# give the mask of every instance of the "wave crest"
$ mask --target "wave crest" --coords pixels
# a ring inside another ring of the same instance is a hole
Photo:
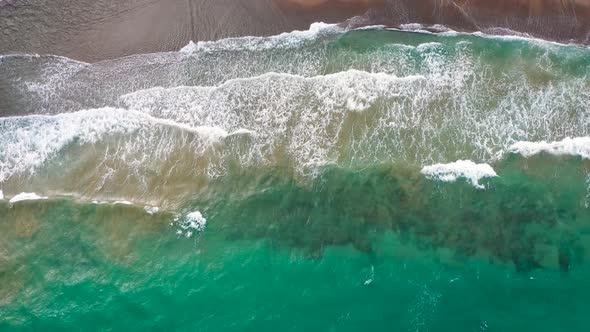
[[[444,164],[437,164],[423,167],[421,173],[427,177],[427,178],[434,179],[445,182],[455,182],[460,178],[464,178],[475,187],[479,189],[483,189],[486,187],[478,182],[483,178],[496,177],[498,176],[491,166],[487,164],[476,164],[475,162],[468,160],[459,160],[455,162]]]
[[[578,156],[584,159],[590,159],[590,137],[583,137],[569,138],[569,137],[559,141],[554,141],[549,143],[544,141],[538,142],[532,142],[524,141],[518,142],[510,146],[508,150],[511,153],[519,154],[526,158],[541,153],[545,153],[558,156],[563,155]]]

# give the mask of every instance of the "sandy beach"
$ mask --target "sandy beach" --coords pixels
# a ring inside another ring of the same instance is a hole
[[[208,40],[249,35],[270,35],[286,31],[307,29],[312,22],[346,22],[354,26],[381,24],[393,27],[409,23],[440,24],[459,30],[504,33],[509,29],[542,38],[564,42],[590,43],[590,0],[470,0],[443,1],[437,0],[416,1],[412,0],[220,0],[213,1],[197,0],[126,0],[117,2],[84,0],[74,2],[67,0],[2,0],[0,4],[0,54],[23,53],[56,54],[84,61],[93,62],[139,53],[177,50],[191,41]]]

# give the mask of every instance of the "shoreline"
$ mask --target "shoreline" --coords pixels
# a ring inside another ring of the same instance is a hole
[[[232,37],[273,35],[289,31],[307,29],[313,22],[339,23],[351,28],[374,25],[393,27],[411,23],[420,23],[426,26],[440,24],[457,31],[468,32],[478,31],[494,35],[525,33],[531,37],[564,43],[590,44],[590,0],[495,0],[443,0],[250,0],[245,1],[229,0],[212,1],[196,0],[127,0],[118,2],[82,0],[76,3],[66,0],[1,0],[0,5],[0,54],[28,53],[39,54],[52,54],[90,63],[141,53],[149,53],[179,50],[190,41],[204,41]]]

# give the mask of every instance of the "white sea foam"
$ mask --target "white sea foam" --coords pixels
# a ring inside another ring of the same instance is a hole
[[[343,160],[379,161],[410,160],[423,165],[446,159],[452,145],[460,148],[461,158],[489,162],[516,141],[541,134],[553,136],[559,133],[578,133],[584,135],[589,132],[590,115],[584,112],[576,112],[573,116],[565,110],[583,107],[590,100],[585,79],[564,80],[554,84],[531,87],[527,74],[523,72],[512,72],[506,77],[496,77],[493,71],[478,72],[469,50],[458,49],[452,60],[443,52],[436,51],[442,44],[425,44],[421,49],[422,75],[399,77],[390,74],[351,70],[330,74],[307,77],[283,73],[267,73],[259,76],[229,80],[217,86],[197,87],[156,88],[138,91],[121,97],[121,102],[128,107],[146,112],[155,117],[168,119],[191,126],[206,125],[236,132],[245,127],[256,134],[247,158],[239,160],[250,166],[253,160],[262,162],[272,159],[271,154],[279,146],[287,146],[288,157],[293,159],[298,170]],[[490,94],[489,89],[482,88],[484,81],[505,94],[501,99]]]
[[[207,221],[199,211],[195,211],[190,213],[183,217],[178,217],[176,221],[181,229],[177,231],[178,234],[182,234],[188,238],[192,236],[196,232],[201,232],[205,230],[206,225]]]
[[[15,59],[21,58],[28,59],[37,59],[41,58],[54,59],[58,60],[61,62],[69,62],[78,64],[83,65],[89,65],[89,63],[84,62],[63,56],[46,54],[42,55],[38,54],[17,53],[15,54],[10,54],[0,55],[0,61],[10,60]]]
[[[118,200],[120,201],[116,201],[112,204],[117,205],[133,205],[133,203],[129,201],[125,200]]]
[[[423,52],[427,50],[435,49],[440,47],[444,44],[442,44],[438,42],[427,42],[429,43],[424,43],[417,46],[416,49],[421,52]]]
[[[92,203],[98,205],[105,205],[109,204],[114,205],[137,206],[139,206],[139,204],[129,201],[125,200],[109,201],[103,201],[93,200]],[[159,212],[160,208],[156,206],[151,206],[147,205],[143,207],[143,209],[147,214],[153,215]]]
[[[341,32],[344,29],[335,24],[313,23],[308,30],[300,31],[297,30],[267,37],[258,37],[252,36],[229,38],[213,41],[200,41],[196,43],[191,41],[185,46],[179,52],[190,54],[196,52],[227,51],[249,50],[254,51],[267,49],[286,48],[294,48],[301,47],[304,42],[312,40],[325,33]]]
[[[407,31],[421,31],[426,27],[422,24],[418,23],[410,23],[406,24],[402,24],[398,27],[400,27],[400,29]]]
[[[91,203],[97,205],[103,205],[112,204],[116,204],[116,202],[105,200],[92,200]]]
[[[0,182],[4,181],[13,174],[25,171],[31,171],[51,157],[63,147],[77,139],[82,143],[95,141],[108,132],[130,132],[138,128],[140,124],[137,115],[131,114],[125,116],[118,111],[111,109],[91,110],[53,116],[43,116],[9,117],[0,119],[0,137],[3,143],[0,149]]]
[[[68,58],[56,56],[42,56],[37,62],[41,67],[39,76],[31,79],[21,79],[20,77],[15,79],[15,86],[19,86],[25,90],[26,95],[31,97],[33,101],[37,98],[47,101],[54,102],[57,92],[63,89],[67,89],[71,79],[82,70],[91,66],[90,64],[76,61]]]
[[[503,35],[484,33],[486,32],[476,31],[478,32],[466,33],[464,34],[468,34],[479,37],[499,40],[512,41],[522,41],[536,44],[542,46],[567,46],[580,47],[580,45],[574,44],[568,44],[552,41],[534,37],[529,35],[523,34],[518,35],[516,34],[509,34]]]
[[[574,44],[570,43],[568,44],[534,37],[530,35],[516,31],[511,31],[507,29],[500,29],[505,34],[496,34],[492,33],[497,29],[490,28],[488,32],[477,31],[473,32],[461,32],[453,30],[443,25],[435,24],[437,25],[428,26],[418,23],[401,24],[398,28],[388,28],[388,30],[400,31],[408,31],[429,34],[435,33],[440,36],[453,37],[462,35],[467,36],[469,35],[484,38],[509,41],[522,41],[536,44],[542,46],[556,46],[579,47],[584,47],[578,44]]]
[[[35,115],[20,117],[7,117],[0,119],[0,141],[4,142],[0,148],[0,182],[5,181],[13,175],[25,172],[34,173],[39,166],[56,155],[60,150],[72,143],[81,144],[93,144],[108,136],[112,136],[117,134],[130,135],[141,129],[152,131],[154,127],[170,127],[197,134],[202,145],[212,144],[229,135],[224,129],[210,126],[198,126],[194,127],[168,119],[155,118],[143,112],[122,109],[102,108],[50,116],[46,115]],[[149,145],[144,145],[143,149],[148,149]],[[246,133],[243,129],[237,133]]]
[[[508,150],[511,153],[519,154],[526,158],[541,153],[547,153],[553,155],[564,155],[579,156],[585,159],[590,159],[590,137],[577,137],[575,138],[566,138],[560,141],[548,142],[543,141],[539,142],[530,142],[524,141],[518,142],[510,146]]]
[[[398,77],[384,73],[372,73],[355,70],[349,70],[344,72],[310,77],[281,73],[267,73],[260,76],[230,80],[216,87],[196,87],[156,88],[140,91],[122,96],[121,101],[130,108],[146,112],[155,117],[169,119],[192,126],[206,125],[227,130],[231,135],[248,134],[255,138],[247,155],[243,155],[242,164],[264,163],[270,159],[279,146],[286,147],[299,172],[312,165],[322,165],[333,162],[330,156],[339,153],[338,136],[343,124],[352,113],[363,113],[381,101],[411,96],[414,85],[419,85],[424,80],[423,76]]]
[[[14,203],[23,201],[36,200],[44,200],[49,198],[47,197],[40,196],[34,193],[28,193],[24,192],[12,197],[9,201],[10,203]]]
[[[218,177],[223,171],[224,138],[230,136],[251,137],[247,151],[240,151],[239,163],[243,165],[264,164],[273,158],[272,154],[286,145],[299,171],[310,165],[321,165],[330,162],[329,155],[336,149],[337,132],[329,133],[332,137],[326,137],[326,128],[333,120],[337,126],[347,112],[363,112],[381,98],[392,98],[407,90],[406,86],[424,79],[419,76],[400,78],[384,73],[373,73],[352,70],[323,76],[306,77],[288,74],[269,73],[255,77],[231,80],[215,87],[180,87],[168,89],[156,88],[136,92],[122,97],[129,109],[102,108],[55,115],[37,115],[0,118],[0,139],[6,143],[0,146],[0,182],[5,181],[15,174],[34,174],[39,167],[56,156],[71,145],[96,144],[102,141],[107,145],[103,161],[98,161],[97,168],[101,168],[95,190],[100,190],[119,173],[130,173],[139,185],[145,183],[148,170],[153,173],[154,164],[150,166],[150,160],[168,160],[172,151],[178,151],[180,143],[184,143],[200,166],[195,172]],[[192,137],[180,137],[173,133],[161,134],[163,128],[176,128],[185,133],[195,133],[198,141]],[[208,147],[216,145],[218,150],[210,151]],[[207,157],[222,161],[207,162]],[[292,100],[306,100],[304,105]],[[114,162],[118,164],[116,168],[108,166]],[[256,99],[265,101],[252,103]],[[291,130],[292,135],[284,136]]]
[[[428,178],[446,182],[454,182],[461,178],[465,179],[478,189],[484,189],[485,187],[478,182],[483,178],[498,176],[491,166],[487,164],[476,164],[475,162],[468,160],[459,160],[455,162],[444,164],[437,164],[423,167],[421,173]]]
[[[92,143],[103,140],[94,148],[104,154],[105,163],[98,162],[103,169],[95,178],[100,178],[95,188],[107,188],[121,174],[130,174],[138,186],[157,186],[166,181],[162,178],[152,181],[154,174],[165,174],[177,164],[157,163],[182,156],[179,169],[188,170],[183,165],[193,164],[193,169],[208,169],[200,174],[222,176],[226,161],[244,166],[276,165],[278,158],[287,158],[296,171],[306,172],[310,168],[330,163],[361,166],[374,162],[395,162],[400,160],[419,166],[445,160],[450,155],[485,163],[499,151],[504,151],[514,142],[536,136],[551,139],[565,135],[589,135],[589,112],[571,112],[567,110],[582,109],[590,100],[586,77],[572,77],[531,85],[530,73],[518,64],[499,73],[494,66],[483,65],[472,49],[465,47],[456,48],[451,52],[438,52],[455,47],[446,41],[444,45],[427,43],[412,49],[397,49],[396,45],[387,45],[387,51],[373,50],[366,55],[343,52],[345,68],[364,68],[324,75],[308,76],[273,72],[252,77],[215,81],[209,86],[158,88],[137,91],[121,97],[120,102],[129,109],[107,109],[82,111],[67,115],[0,119],[0,182],[13,174],[33,169],[76,144]],[[551,58],[535,59],[535,66],[556,74]],[[402,56],[389,56],[389,46]],[[391,73],[417,74],[399,78]],[[205,152],[204,146],[215,146]]]
[[[217,96],[221,94],[239,94],[231,98],[242,97],[248,97],[245,93],[257,90],[258,94],[268,92],[274,86],[292,85],[295,91],[281,91],[282,98],[297,97],[297,93],[306,93],[315,94],[325,104],[339,105],[350,111],[363,111],[383,95],[396,96],[396,89],[390,90],[393,85],[402,85],[425,79],[424,76],[418,75],[399,77],[385,73],[371,73],[352,69],[346,71],[332,74],[309,77],[284,73],[268,73],[258,76],[228,80],[219,86],[209,87],[195,87],[153,88],[124,95],[120,99],[132,108],[145,111],[164,104],[157,116],[164,118],[169,118],[181,123],[186,123],[193,126],[200,123],[202,119],[195,117],[191,118],[182,116],[190,114],[180,114],[179,109],[193,108],[199,113],[203,112],[202,105],[213,102],[228,102],[228,96]],[[230,134],[253,134],[257,132],[249,129],[237,128]],[[215,104],[216,107],[224,105]]]
[[[145,206],[144,209],[145,212],[151,215],[153,215],[159,212],[160,210],[160,208],[159,207],[151,206]]]
[[[358,31],[367,30],[381,30],[387,28],[387,26],[385,25],[366,25],[368,26],[363,26],[353,29],[356,30],[360,30]]]
[[[515,74],[516,80],[492,77],[492,71],[479,78],[470,55],[458,51],[455,59],[449,60],[447,55],[431,50],[440,44],[426,44],[419,58],[424,74],[398,77],[389,73],[352,70],[308,77],[284,73],[268,73],[258,76],[228,80],[220,85],[146,89],[123,95],[119,102],[128,109],[104,108],[50,116],[0,118],[0,183],[16,173],[32,171],[70,145],[94,143],[108,137],[103,167],[96,188],[103,188],[103,184],[113,183],[118,174],[131,174],[137,186],[147,186],[150,174],[167,173],[157,161],[182,156],[185,164],[200,165],[191,169],[212,177],[224,174],[227,160],[245,167],[276,164],[278,158],[286,158],[299,174],[313,174],[317,166],[329,164],[388,162],[402,160],[425,166],[443,159],[458,146],[460,158],[489,162],[498,151],[503,151],[516,141],[543,134],[550,138],[559,133],[588,134],[589,115],[584,112],[568,113],[563,110],[579,108],[590,100],[590,95],[584,89],[588,83],[582,79],[565,80],[532,88],[526,75]],[[507,95],[499,99],[482,88],[483,77]],[[155,187],[166,180],[151,181]],[[582,91],[574,95],[571,91]]]
[[[256,134],[256,132],[248,129],[241,128],[239,129],[234,131],[228,134],[228,136],[240,135],[244,135],[255,136]]]

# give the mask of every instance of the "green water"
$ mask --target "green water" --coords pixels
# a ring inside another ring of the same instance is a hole
[[[170,213],[146,214],[140,206],[86,204],[62,199],[0,205],[1,245],[2,250],[0,278],[2,330],[302,330],[521,331],[581,331],[589,324],[587,314],[590,237],[590,213],[584,204],[587,199],[582,162],[575,160],[553,160],[552,167],[560,167],[566,176],[528,164],[529,172],[518,171],[510,161],[484,192],[464,182],[443,185],[385,166],[359,171],[326,169],[311,187],[302,187],[284,177],[269,175],[258,178],[244,174],[219,180],[208,193],[185,208],[200,208],[208,217],[206,230],[194,236],[177,235]]]
[[[310,39],[244,39],[208,44],[192,52],[143,55],[91,65],[60,58],[23,56],[0,58],[0,96],[9,101],[0,121],[0,221],[0,331],[514,331],[585,331],[590,325],[590,139],[590,52],[587,48],[520,39],[504,39],[458,34],[437,35],[381,30],[323,32]],[[466,170],[430,175],[424,170],[436,163],[451,165],[466,158],[475,162]],[[22,192],[34,192],[46,199],[16,200]]]

